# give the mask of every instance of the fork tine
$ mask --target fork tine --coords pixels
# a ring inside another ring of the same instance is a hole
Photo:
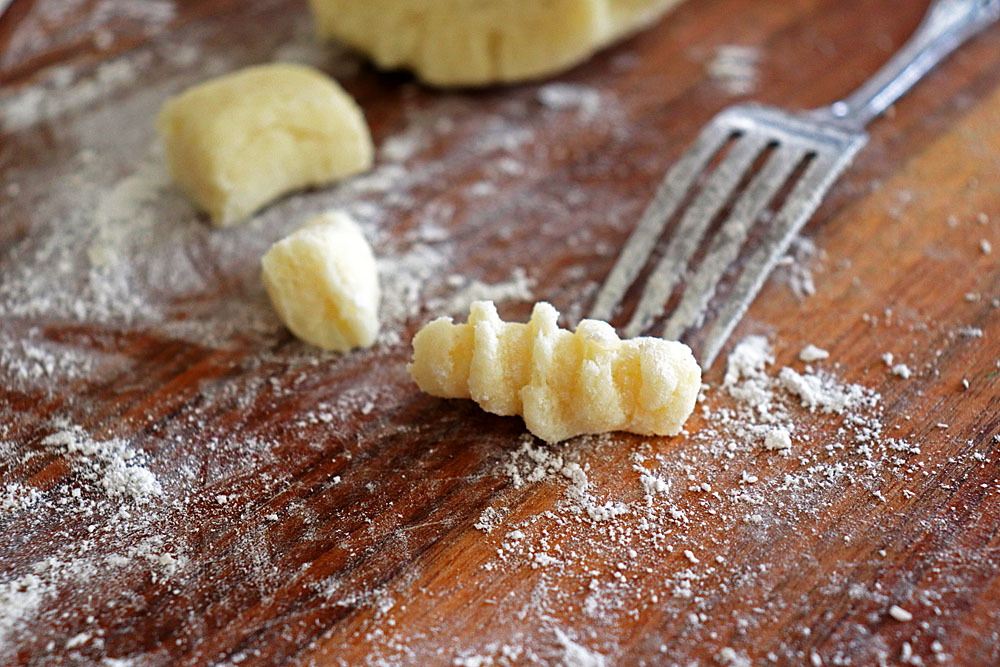
[[[610,320],[614,309],[647,261],[664,227],[674,214],[684,197],[711,159],[734,133],[733,128],[719,122],[710,122],[685,154],[668,170],[653,199],[645,210],[639,222],[620,253],[614,266],[601,287],[589,315],[593,319]]]
[[[787,180],[807,152],[803,147],[791,144],[783,144],[776,149],[736,202],[730,216],[713,239],[710,248],[695,274],[687,281],[681,302],[672,314],[664,328],[663,338],[676,339],[703,317],[705,309],[717,287],[718,283],[728,267],[737,257],[751,227]]]
[[[730,194],[770,140],[759,134],[744,134],[730,152],[716,168],[683,216],[662,258],[649,277],[635,312],[624,330],[625,337],[634,337],[640,334],[650,319],[661,311],[692,254],[700,243],[709,224],[729,198]]]
[[[844,162],[843,155],[831,155],[820,153],[809,165],[790,193],[782,209],[778,212],[761,244],[750,256],[732,292],[721,309],[705,340],[701,362],[707,369],[714,361],[719,351],[761,288],[780,257],[785,253],[792,239],[818,207],[824,195],[840,172]]]

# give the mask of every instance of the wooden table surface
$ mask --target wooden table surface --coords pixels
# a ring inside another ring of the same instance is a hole
[[[404,74],[377,73],[351,53],[314,43],[307,11],[301,2],[14,0],[0,20],[0,660],[5,664],[185,665],[204,664],[705,664],[1000,664],[1000,301],[1000,28],[993,28],[962,49],[871,127],[871,141],[805,230],[795,261],[775,273],[732,338],[763,334],[774,347],[773,377],[810,342],[831,352],[815,366],[844,386],[856,383],[880,399],[846,416],[812,413],[779,393],[794,432],[791,452],[767,451],[741,428],[738,402],[720,387],[726,358],[706,370],[707,396],[681,437],[652,439],[616,434],[548,446],[525,438],[521,420],[484,415],[472,402],[441,400],[419,393],[404,371],[411,334],[432,315],[460,310],[471,294],[494,294],[508,318],[525,318],[533,300],[549,300],[573,322],[583,311],[662,174],[712,113],[741,98],[710,64],[734,44],[759,52],[751,98],[795,109],[827,104],[867,78],[914,29],[927,3],[914,0],[704,0],[688,2],[664,21],[553,80],[574,86],[546,99],[544,83],[475,91],[426,90]],[[343,185],[286,197],[242,227],[215,231],[169,186],[151,120],[164,98],[208,76],[276,58],[310,62],[335,75],[362,105],[381,153],[374,174]],[[378,255],[386,294],[380,344],[348,355],[322,354],[295,340],[273,316],[258,278],[259,256],[312,213],[342,206],[359,218]],[[107,483],[114,469],[160,485],[158,494]],[[88,453],[52,443],[54,432],[93,449]],[[913,370],[909,379],[891,373],[883,354]],[[815,294],[792,292],[812,275]]]

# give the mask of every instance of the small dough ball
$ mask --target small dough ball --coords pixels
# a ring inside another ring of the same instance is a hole
[[[466,86],[527,80],[551,75],[580,63],[596,51],[627,34],[649,25],[681,0],[310,0],[321,36],[336,39],[365,53],[382,69],[409,68],[426,83],[442,86]]]
[[[369,130],[359,106],[336,82],[314,68],[291,64],[274,64],[251,67],[204,82],[165,102],[156,123],[164,142],[168,168],[186,195],[210,214],[214,224],[224,226],[241,221],[261,207],[284,194],[307,186],[324,184],[371,168],[373,148]]]
[[[379,329],[378,314],[380,295],[375,258],[357,223],[344,212],[333,211],[318,216],[290,235],[274,244],[262,258],[263,281],[273,304],[281,319],[298,338],[324,349],[341,351],[373,345]]]

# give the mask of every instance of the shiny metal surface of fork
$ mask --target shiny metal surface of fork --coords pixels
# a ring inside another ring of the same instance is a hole
[[[629,337],[641,334],[661,312],[686,270],[689,274],[680,301],[662,331],[666,338],[680,338],[690,329],[705,326],[711,301],[726,271],[735,263],[753,226],[766,224],[761,242],[750,251],[732,288],[708,327],[698,359],[707,369],[791,242],[815,211],[827,191],[868,140],[864,128],[958,46],[1000,19],[1000,0],[935,0],[914,35],[878,72],[850,96],[826,108],[796,113],[755,105],[737,105],[721,111],[705,127],[689,150],[670,168],[597,295],[589,317],[610,320],[650,258],[669,220],[679,218],[661,259],[644,280],[644,288],[624,334]],[[697,267],[688,267],[714,221],[727,210]],[[781,192],[787,193],[768,221],[760,219]],[[700,185],[710,164],[727,145],[729,149]],[[690,196],[690,203],[682,210],[681,204]]]

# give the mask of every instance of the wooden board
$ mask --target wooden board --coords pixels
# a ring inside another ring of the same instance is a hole
[[[541,84],[454,93],[424,89],[403,74],[377,73],[352,54],[314,43],[306,9],[288,1],[103,3],[14,0],[0,22],[0,655],[11,664],[686,664],[997,664],[1000,660],[1000,557],[997,460],[1000,432],[1000,30],[992,29],[956,54],[871,128],[872,140],[808,226],[797,260],[774,275],[733,337],[764,334],[774,346],[773,378],[810,342],[831,352],[816,364],[840,390],[856,383],[880,400],[838,416],[809,411],[780,389],[772,389],[794,438],[788,454],[763,450],[745,415],[725,421],[739,403],[721,387],[724,358],[705,374],[711,389],[682,437],[653,439],[617,434],[546,447],[525,439],[521,421],[484,414],[471,402],[441,400],[418,393],[405,372],[410,336],[424,321],[481,293],[507,294],[501,314],[524,319],[534,299],[550,301],[574,322],[582,313],[665,170],[711,114],[738,99],[709,67],[722,45],[760,49],[753,99],[794,109],[830,103],[866,78],[913,30],[926,6],[916,1],[719,0],[688,3],[660,24],[556,79],[573,86],[566,106],[540,103]],[[278,58],[315,63],[338,78],[362,105],[381,151],[375,174],[347,184],[288,197],[238,229],[214,230],[169,186],[151,122],[165,97],[211,75]],[[257,275],[261,252],[314,212],[344,206],[358,217],[382,261],[385,331],[377,347],[347,355],[321,354],[291,338],[272,314]],[[119,497],[112,473],[125,467],[140,476]],[[95,450],[88,455],[51,441],[54,432]],[[883,354],[913,370],[908,380],[891,373]],[[816,294],[793,294],[811,273]]]

